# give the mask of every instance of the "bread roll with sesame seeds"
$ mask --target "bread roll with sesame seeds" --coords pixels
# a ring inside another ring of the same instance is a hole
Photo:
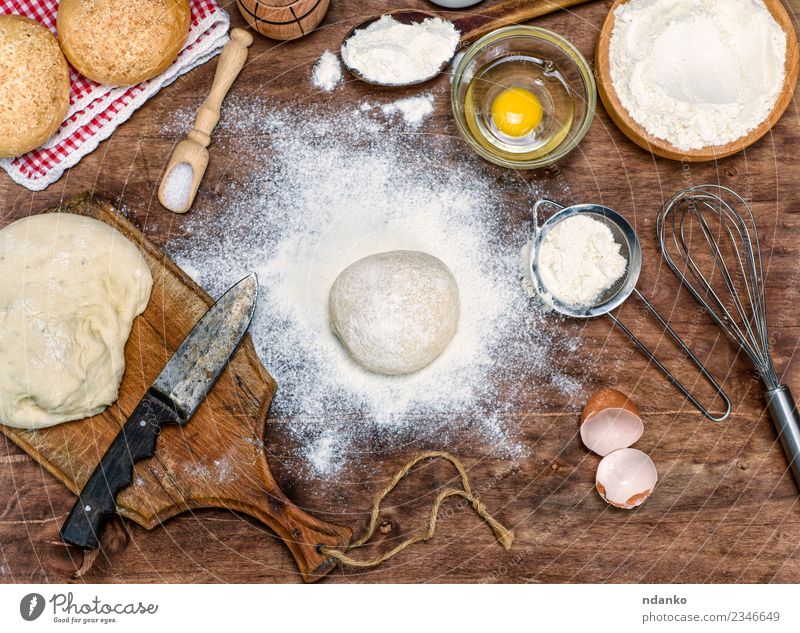
[[[172,64],[185,43],[190,28],[190,15],[189,0],[60,0],[57,18],[57,35],[63,51],[71,65],[82,74],[98,83],[117,86],[133,85],[161,74]]]
[[[70,83],[68,66],[55,38],[48,29],[31,19],[16,15],[0,15],[0,158],[19,156],[39,146],[52,136],[65,118],[69,104]]]

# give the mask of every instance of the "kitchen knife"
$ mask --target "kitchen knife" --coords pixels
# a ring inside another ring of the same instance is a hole
[[[158,437],[163,427],[170,424],[183,425],[187,423],[216,381],[244,336],[254,313],[258,287],[257,276],[252,273],[227,290],[197,323],[175,352],[137,406],[101,460],[82,490],[61,531],[63,542],[85,549],[93,549],[98,546],[102,520],[116,511],[116,494],[132,482],[134,464],[153,455]]]

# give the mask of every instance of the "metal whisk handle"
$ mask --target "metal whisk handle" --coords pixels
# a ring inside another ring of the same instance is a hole
[[[786,385],[781,385],[776,389],[772,389],[765,392],[765,396],[770,414],[779,436],[797,484],[800,488],[800,419],[795,402],[789,389]]]

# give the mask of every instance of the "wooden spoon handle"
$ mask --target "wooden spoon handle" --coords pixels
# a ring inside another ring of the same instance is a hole
[[[210,142],[210,136],[219,121],[222,103],[230,88],[246,62],[249,48],[253,41],[252,35],[243,29],[235,28],[231,31],[230,41],[224,46],[217,65],[215,75],[209,95],[200,108],[196,117],[194,128],[189,134],[189,138],[207,147]]]
[[[469,44],[493,30],[506,25],[525,22],[531,19],[573,6],[585,3],[590,0],[506,0],[477,13],[456,19],[452,22],[462,34],[461,41],[462,45]]]

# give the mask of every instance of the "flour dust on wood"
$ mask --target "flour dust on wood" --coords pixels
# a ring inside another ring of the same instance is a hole
[[[540,390],[578,391],[580,379],[558,369],[573,364],[578,341],[535,307],[520,284],[519,251],[530,235],[530,223],[510,221],[509,191],[526,204],[537,196],[529,183],[499,171],[471,156],[457,138],[374,118],[357,107],[344,112],[316,106],[282,109],[278,104],[252,99],[227,102],[217,137],[255,170],[244,180],[224,182],[215,195],[224,197],[223,212],[207,212],[199,203],[191,215],[175,219],[183,236],[170,244],[171,255],[191,275],[215,297],[248,272],[258,272],[261,292],[251,332],[260,357],[279,385],[271,412],[291,438],[293,463],[303,464],[301,478],[337,477],[343,467],[381,461],[374,454],[432,448],[457,451],[468,443],[497,457],[515,459],[527,453],[519,438],[531,402]],[[423,251],[441,259],[455,275],[461,298],[461,315],[457,333],[445,352],[423,370],[402,377],[371,374],[352,360],[330,329],[327,294],[342,269],[366,255],[393,250]]]

